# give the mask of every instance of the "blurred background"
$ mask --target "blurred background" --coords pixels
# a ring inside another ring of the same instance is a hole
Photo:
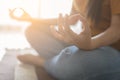
[[[0,0],[0,48],[15,49],[21,49],[30,48],[30,46],[26,39],[24,35],[24,32],[28,25],[30,25],[30,23],[26,22],[21,22],[14,20],[9,17],[9,9],[19,8],[23,8],[26,11],[34,18],[54,18],[58,17],[58,14],[61,13],[65,14],[69,14],[72,6],[72,0]],[[16,14],[20,15],[20,12],[16,12]]]

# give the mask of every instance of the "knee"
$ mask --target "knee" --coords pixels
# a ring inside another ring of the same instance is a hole
[[[36,29],[36,24],[32,24],[26,28],[25,32],[25,36],[27,39],[34,36],[35,35],[35,31],[36,33],[38,29]]]
[[[26,39],[30,38],[32,29],[32,26],[29,26],[25,31],[25,35]]]
[[[33,26],[31,24],[25,31],[25,36],[28,37],[29,37],[32,31]]]

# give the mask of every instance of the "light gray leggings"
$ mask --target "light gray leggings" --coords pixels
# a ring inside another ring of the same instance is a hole
[[[45,26],[42,25],[38,27],[38,25],[33,25],[26,30],[26,36],[28,40],[31,45],[40,55],[41,56],[46,59],[45,68],[49,74],[60,80],[120,80],[120,52],[110,47],[102,47],[98,49],[90,51],[85,51],[81,50],[74,46],[71,46],[63,42],[58,40],[52,36],[49,30],[49,27]]]

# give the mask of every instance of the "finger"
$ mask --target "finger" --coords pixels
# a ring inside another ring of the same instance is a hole
[[[63,32],[65,37],[63,37],[67,39],[65,40],[69,40],[66,42],[72,42],[73,41],[75,36],[73,32],[70,28],[68,20],[69,20],[69,19],[68,15],[65,15],[64,22],[64,26],[61,27],[64,27],[64,31]]]
[[[65,19],[64,28],[67,33],[68,33],[72,32],[71,31],[68,19],[68,15],[66,13],[65,17],[64,21]]]
[[[61,21],[65,21],[63,22],[62,23],[62,27],[61,25],[62,29],[62,34],[68,37],[70,36],[69,31],[70,33],[70,28],[68,22],[68,15],[65,15],[64,19]]]
[[[14,9],[8,9],[10,14],[13,14],[14,13]]]
[[[64,27],[67,34],[73,36],[75,36],[75,33],[71,30],[69,22],[69,17],[66,13],[65,20],[65,25],[64,23],[65,27]]]
[[[62,30],[62,29],[63,28],[59,27],[63,25],[63,18],[62,14],[59,14],[58,23],[59,29]]]
[[[16,18],[14,15],[14,9],[9,9],[9,14],[11,18]]]
[[[71,43],[72,41],[72,39],[67,36],[62,35],[54,29],[54,26],[49,26],[51,27],[51,31],[53,35],[54,36],[58,39],[65,42]]]
[[[82,32],[89,32],[90,30],[90,28],[87,20],[86,17],[80,15],[79,18],[82,23]]]
[[[86,25],[83,24],[82,28],[83,26],[82,33],[90,33],[91,31],[91,30],[88,24],[86,22]]]
[[[12,9],[9,9],[10,14],[12,11]]]
[[[56,30],[54,26],[50,26],[50,30],[53,35],[54,36],[59,39],[62,40],[63,38],[61,34]]]
[[[25,13],[27,12],[22,8],[18,8],[20,9]]]
[[[86,17],[80,15],[80,20],[84,26],[88,26],[88,19],[87,21]]]
[[[23,15],[26,16],[30,16],[23,8],[19,8],[23,11]]]
[[[65,24],[68,29],[69,26],[69,18],[67,14],[65,16]]]
[[[82,23],[86,23],[86,18],[84,16],[80,15],[79,14],[79,18]]]
[[[63,29],[64,20],[62,14],[59,15],[58,24],[58,31],[62,34],[63,34],[64,28]]]

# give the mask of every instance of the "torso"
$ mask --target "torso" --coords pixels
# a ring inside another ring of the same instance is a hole
[[[92,32],[92,36],[94,36],[104,31],[110,27],[111,19],[111,9],[110,0],[104,0],[102,11],[102,16],[100,21],[98,25],[99,26],[94,26],[92,25],[94,24],[90,23],[90,27]],[[120,50],[120,40],[115,43],[111,45],[113,47],[119,50]],[[85,14],[83,9],[82,8],[80,13],[83,15]],[[86,0],[84,0],[84,1],[85,1]],[[81,5],[82,5],[82,4],[81,3]],[[83,11],[83,12],[82,13],[82,11]]]

